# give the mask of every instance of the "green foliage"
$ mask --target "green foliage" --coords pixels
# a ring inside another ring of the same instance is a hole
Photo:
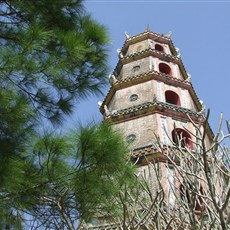
[[[72,110],[74,100],[78,100],[93,93],[101,93],[101,88],[107,82],[106,77],[107,70],[106,61],[106,48],[108,41],[106,30],[103,26],[94,21],[85,11],[81,1],[77,0],[64,0],[56,2],[44,0],[30,2],[22,0],[20,1],[5,1],[0,3],[1,9],[0,26],[0,67],[1,73],[0,88],[8,87],[18,94],[24,95],[32,107],[36,108],[37,114],[45,117],[56,123],[60,122],[63,114],[69,114]]]
[[[74,229],[80,217],[88,220],[97,212],[111,212],[117,210],[110,201],[116,196],[122,186],[133,182],[133,168],[127,159],[128,149],[119,133],[115,132],[108,124],[97,125],[93,124],[85,128],[81,127],[70,134],[63,136],[53,131],[40,132],[44,117],[57,125],[62,121],[63,115],[71,114],[74,103],[92,94],[100,94],[103,86],[107,81],[107,50],[108,39],[105,27],[97,23],[86,13],[81,0],[63,0],[59,1],[43,0],[36,1],[18,0],[0,2],[0,147],[0,229],[22,229],[25,225],[49,229]]]
[[[34,147],[34,153],[38,170],[41,180],[39,185],[36,186],[30,191],[37,192],[37,197],[42,197],[42,205],[35,209],[31,210],[31,213],[39,223],[47,219],[48,223],[52,225],[53,223],[59,222],[60,227],[63,223],[62,216],[64,214],[67,220],[72,221],[81,218],[88,220],[96,214],[101,213],[113,213],[119,208],[110,202],[118,195],[120,188],[126,184],[132,184],[134,181],[134,169],[131,163],[128,162],[128,148],[119,132],[114,131],[110,125],[103,123],[99,125],[93,124],[86,127],[81,127],[65,137],[61,137],[52,132],[50,133],[46,132],[42,138],[39,138]],[[50,203],[46,203],[48,199]]]
[[[118,195],[119,191],[124,184],[131,184],[134,180],[134,169],[131,163],[128,163],[128,147],[124,141],[121,134],[115,131],[113,131],[111,126],[105,123],[104,123],[97,127],[93,125],[86,128],[81,128],[81,132],[73,137],[73,143],[77,143],[75,152],[77,159],[81,159],[78,163],[78,172],[74,181],[74,187],[76,195],[76,200],[78,201],[82,216],[85,220],[89,220],[90,217],[97,212],[103,212],[108,214],[111,211],[115,211],[116,207],[115,203],[111,202]]]
[[[37,169],[38,169],[39,175],[42,180],[38,183],[42,184],[49,185],[49,183],[53,183],[58,185],[59,182],[64,178],[69,175],[71,169],[69,166],[68,160],[70,156],[72,145],[68,140],[68,138],[56,134],[52,131],[48,132],[47,130],[43,135],[38,137],[36,142],[33,147],[33,162]],[[44,186],[44,190],[48,187]]]
[[[0,209],[0,224],[14,223],[14,227],[22,224],[25,213],[34,221],[38,224],[49,229],[59,229],[63,226],[67,226],[69,222],[74,222],[76,226],[78,218],[83,218],[88,220],[98,213],[114,214],[119,208],[111,202],[118,196],[120,190],[124,184],[128,185],[134,183],[134,169],[131,163],[128,162],[128,146],[123,140],[121,134],[113,130],[111,126],[105,123],[99,125],[93,124],[86,127],[80,127],[76,130],[65,136],[61,136],[53,131],[47,131],[42,134],[35,136],[31,140],[28,136],[27,143],[31,144],[23,148],[21,154],[12,154],[4,164],[0,164],[2,172],[1,184]],[[63,214],[66,220],[63,220]]]
[[[28,143],[29,143],[31,136],[35,134],[34,127],[36,123],[34,119],[34,113],[28,105],[27,100],[23,95],[18,95],[10,89],[4,89],[0,91],[0,156],[1,160],[0,167],[0,223],[1,229],[8,228],[11,226],[15,226],[20,229],[21,222],[20,215],[15,211],[14,206],[18,209],[28,206],[28,204],[25,200],[26,196],[18,196],[18,193],[33,184],[34,177],[32,173],[33,171],[35,174],[35,168],[27,159],[25,155]]]
[[[0,185],[3,183],[5,175],[4,172],[10,170],[9,165],[11,161],[17,161],[18,158],[23,158],[23,153],[25,150],[25,143],[33,132],[33,114],[30,110],[27,104],[27,100],[21,95],[17,96],[14,92],[5,90],[0,92],[0,102],[1,100],[0,107],[0,154],[1,158],[0,171]]]

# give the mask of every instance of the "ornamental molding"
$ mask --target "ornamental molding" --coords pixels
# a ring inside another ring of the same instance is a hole
[[[123,121],[127,119],[133,119],[133,118],[141,115],[145,115],[149,113],[155,113],[157,112],[161,114],[171,115],[174,119],[176,117],[183,118],[189,120],[187,115],[188,115],[198,122],[199,118],[203,118],[203,115],[198,112],[182,107],[172,104],[166,102],[162,102],[158,101],[155,97],[152,102],[145,102],[141,104],[122,109],[110,111],[106,111],[105,115],[104,113],[105,118],[114,122],[115,122],[115,120],[119,121],[119,120]]]

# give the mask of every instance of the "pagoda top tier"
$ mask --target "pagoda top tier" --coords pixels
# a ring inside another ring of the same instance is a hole
[[[128,48],[130,45],[147,39],[151,39],[157,41],[161,43],[168,44],[172,51],[172,55],[177,55],[177,52],[171,39],[172,32],[171,31],[166,35],[165,35],[158,33],[150,31],[150,29],[148,28],[143,32],[133,36],[130,36],[126,31],[125,33],[126,39],[124,44],[122,47],[121,51],[122,53],[126,53]]]
[[[121,79],[124,71],[124,66],[129,63],[133,63],[138,60],[143,59],[150,57],[158,58],[160,60],[165,63],[171,62],[172,66],[177,64],[180,71],[181,79],[185,80],[190,77],[186,70],[182,61],[181,56],[179,52],[179,48],[174,47],[174,45],[171,39],[172,32],[170,32],[166,35],[161,34],[153,32],[151,32],[148,28],[143,32],[134,36],[130,36],[126,31],[125,33],[126,39],[121,49],[117,49],[119,59],[117,64],[113,72],[113,74],[117,79]]]

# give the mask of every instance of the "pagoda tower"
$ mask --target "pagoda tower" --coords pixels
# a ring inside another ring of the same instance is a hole
[[[186,146],[195,151],[197,147],[195,137],[191,134],[196,132],[194,124],[200,124],[204,118],[204,108],[202,102],[198,98],[191,82],[191,75],[187,73],[183,64],[178,48],[175,47],[171,39],[171,31],[167,35],[151,32],[148,27],[144,32],[134,36],[130,36],[125,32],[126,39],[122,48],[117,50],[119,59],[117,64],[113,72],[110,76],[110,81],[111,87],[104,100],[100,105],[100,110],[104,117],[104,119],[112,124],[114,128],[120,130],[129,144],[132,151],[132,157],[139,167],[139,170],[143,172],[146,168],[149,162],[156,162],[160,164],[161,175],[166,178],[162,185],[167,196],[170,201],[170,189],[167,185],[167,179],[170,180],[169,175],[173,174],[166,171],[171,169],[165,165],[168,164],[167,159],[163,153],[156,147],[156,141],[164,148],[172,147],[178,144],[177,136],[181,136],[181,147]],[[210,126],[207,125],[205,140],[207,146],[210,145],[213,135]]]
[[[191,118],[194,123],[200,123],[204,114],[204,108],[201,101],[198,98],[191,82],[191,75],[186,71],[179,53],[179,49],[175,47],[171,39],[171,31],[166,35],[151,32],[148,27],[146,31],[135,36],[130,36],[126,33],[126,40],[122,48],[117,50],[119,59],[114,71],[110,78],[111,87],[103,102],[100,106],[100,110],[106,120],[113,124],[115,128],[121,130],[125,138],[132,148],[134,155],[154,155],[154,144],[157,135],[163,145],[173,145],[172,142],[176,142],[176,135],[180,134],[183,139],[183,144],[188,146],[192,149],[195,149],[193,137],[187,132],[195,133],[194,125],[191,122]],[[208,145],[213,138],[211,128],[208,126],[206,141]],[[159,161],[164,161],[163,156],[159,156]],[[139,163],[144,164],[144,162]]]

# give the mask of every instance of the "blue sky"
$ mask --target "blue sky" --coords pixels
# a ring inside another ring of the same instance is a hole
[[[173,31],[172,38],[174,45],[180,49],[181,57],[185,67],[186,71],[192,75],[192,83],[199,98],[204,101],[205,107],[211,109],[210,125],[215,133],[220,115],[223,111],[225,119],[230,119],[230,102],[229,104],[230,93],[230,1],[141,1],[121,1],[85,0],[86,10],[92,14],[93,18],[107,27],[111,40],[111,45],[109,48],[109,65],[112,72],[117,63],[118,59],[116,50],[124,45],[125,37],[124,32],[127,31],[129,35],[135,35],[144,31],[149,24],[151,31],[166,34],[170,31]],[[82,102],[76,109],[76,113],[72,116],[72,122],[80,121],[84,123],[93,119],[98,120],[102,119],[98,109],[97,102],[104,97],[91,97],[86,101]],[[109,89],[105,89],[104,91],[105,95]]]

